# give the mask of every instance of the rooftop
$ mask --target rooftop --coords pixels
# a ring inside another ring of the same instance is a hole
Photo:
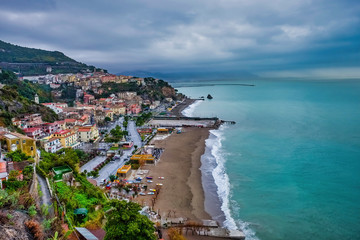
[[[75,227],[75,228],[79,233],[80,234],[87,240],[98,240],[98,238],[87,229],[85,228],[79,227]]]
[[[131,165],[125,165],[123,166],[117,170],[117,173],[126,173],[131,169]]]
[[[72,172],[72,169],[68,166],[57,166],[59,167],[54,167],[53,170],[55,174],[60,174],[70,172]]]

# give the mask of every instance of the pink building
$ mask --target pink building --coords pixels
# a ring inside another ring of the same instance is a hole
[[[35,127],[31,128],[28,128],[24,129],[25,134],[29,137],[36,139],[40,138],[43,133],[42,132],[41,128]]]
[[[84,93],[84,103],[88,104],[92,102],[91,101],[95,100],[95,97],[92,95],[86,93],[85,95]]]
[[[61,130],[61,128],[59,124],[55,122],[53,123],[45,123],[42,125],[42,129],[44,133],[51,134],[57,131]]]
[[[127,110],[127,114],[135,114],[135,115],[140,113],[142,111],[141,107],[137,104],[133,104],[129,106],[128,106]]]

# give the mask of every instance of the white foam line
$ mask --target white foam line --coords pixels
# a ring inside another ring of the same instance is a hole
[[[206,141],[206,147],[210,149],[211,154],[214,158],[216,162],[217,166],[212,170],[212,175],[215,181],[217,188],[217,194],[220,200],[221,204],[221,210],[224,214],[226,219],[223,224],[223,226],[231,230],[238,230],[237,224],[231,215],[230,206],[230,183],[228,175],[226,173],[224,163],[225,165],[225,160],[221,151],[223,136],[224,124],[217,130],[210,130],[210,134],[216,137],[214,138],[209,137]],[[245,235],[247,240],[257,240],[259,239],[255,236],[255,232],[249,227],[249,223],[239,220],[237,220],[238,225]],[[196,107],[201,104],[202,101],[197,100],[186,108],[181,112],[184,116],[193,117]]]
[[[211,149],[211,153],[215,159],[217,165],[212,172],[215,182],[217,186],[217,193],[221,201],[221,209],[224,213],[226,219],[223,224],[226,228],[232,230],[236,230],[237,228],[235,221],[232,217],[229,206],[230,186],[229,178],[225,171],[225,165],[224,167],[225,160],[222,155],[221,151],[223,136],[222,131],[224,128],[222,125],[219,130],[211,130],[210,133],[217,137],[213,141],[209,141],[210,139],[206,140],[206,145]]]
[[[196,101],[187,107],[181,112],[184,116],[189,117],[193,117],[194,112],[197,106],[201,104],[200,103],[203,101],[197,100]]]

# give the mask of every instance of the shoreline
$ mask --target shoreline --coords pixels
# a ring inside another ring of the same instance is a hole
[[[167,218],[180,217],[184,217],[190,220],[199,222],[203,219],[212,219],[210,215],[205,211],[205,201],[204,192],[201,179],[202,175],[200,169],[201,163],[200,159],[205,150],[205,141],[209,136],[209,128],[200,128],[190,127],[188,128],[183,128],[183,132],[180,134],[173,133],[165,139],[161,140],[153,140],[152,143],[158,148],[164,148],[164,151],[159,162],[155,165],[146,165],[142,168],[150,171],[149,176],[153,176],[153,183],[148,183],[148,188],[155,188],[157,183],[162,183],[163,185],[153,207],[155,211],[159,211],[162,217]],[[153,195],[139,197],[137,202],[151,206]],[[159,177],[164,177],[164,180],[159,179]]]
[[[150,143],[156,147],[165,149],[159,161],[154,165],[145,165],[142,169],[149,170],[148,176],[153,177],[153,183],[147,183],[148,189],[155,189],[158,183],[163,184],[157,197],[153,205],[154,195],[141,196],[136,201],[142,205],[146,205],[153,208],[153,210],[158,212],[164,219],[183,217],[190,221],[194,221],[200,223],[204,220],[214,220],[218,223],[219,227],[223,227],[227,217],[222,209],[222,203],[218,195],[218,187],[212,174],[216,166],[216,159],[212,154],[213,141],[219,140],[214,132],[219,128],[209,128],[183,127],[180,134],[173,133],[158,139],[154,138]],[[187,99],[171,111],[175,116],[184,116],[182,112],[198,101],[194,99]],[[191,240],[195,239],[220,240],[230,238],[184,235],[187,239]],[[159,179],[159,177],[164,177],[164,179]]]
[[[172,109],[171,113],[172,113],[176,116],[180,117],[184,117],[186,116],[182,114],[182,111],[189,107],[191,105],[196,102],[196,99],[186,98],[182,103],[178,105],[173,109]]]
[[[238,229],[228,209],[228,200],[221,197],[224,193],[227,198],[228,196],[227,189],[220,189],[219,186],[224,186],[229,184],[227,174],[224,176],[214,175],[215,172],[223,171],[223,166],[218,161],[218,157],[216,151],[214,154],[214,147],[221,146],[221,138],[217,131],[221,130],[221,126],[209,129],[208,136],[204,142],[204,148],[199,160],[200,162],[200,170],[202,187],[204,198],[204,211],[208,213],[212,220],[217,221],[220,227],[228,228],[233,230]],[[180,112],[182,117],[187,115],[181,114],[185,109],[189,109],[199,102],[195,99],[188,99],[187,106],[181,108]]]

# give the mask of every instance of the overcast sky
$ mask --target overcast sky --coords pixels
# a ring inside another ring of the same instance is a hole
[[[24,46],[52,50],[58,50],[79,61],[108,69],[113,73],[137,70],[166,72],[173,71],[246,71],[265,76],[337,75],[342,76],[360,76],[360,1],[334,0],[183,0],[97,0],[0,0],[0,40]]]

